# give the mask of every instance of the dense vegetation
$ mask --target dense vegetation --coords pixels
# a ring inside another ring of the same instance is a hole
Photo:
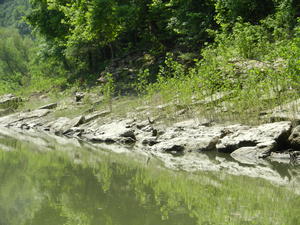
[[[174,0],[83,0],[79,1],[61,0],[30,0],[31,6],[27,0],[0,0],[0,23],[4,28],[0,28],[0,79],[1,92],[21,90],[38,90],[49,91],[53,87],[61,89],[77,86],[91,88],[100,74],[112,74],[113,84],[117,93],[132,92],[152,97],[160,91],[162,102],[176,100],[187,104],[193,97],[200,98],[222,91],[234,90],[235,100],[239,101],[247,95],[246,98],[266,95],[280,95],[287,90],[294,90],[298,88],[300,64],[300,28],[299,24],[300,4],[297,0]],[[29,33],[24,21],[31,25],[31,33]]]

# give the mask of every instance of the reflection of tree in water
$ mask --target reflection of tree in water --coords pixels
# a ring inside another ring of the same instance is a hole
[[[101,163],[95,168],[94,169],[94,175],[97,179],[100,184],[103,191],[105,193],[109,191],[111,185],[112,173],[111,169],[109,167],[108,163]]]
[[[0,151],[0,217],[0,225],[17,225],[24,224],[24,221],[29,220],[33,217],[34,213],[38,210],[42,201],[42,196],[38,192],[33,181],[27,175],[25,171],[28,163],[28,158],[24,158],[18,155],[18,153],[11,153],[7,154]]]
[[[280,224],[286,224],[287,215],[291,216],[294,221],[299,221],[299,217],[296,211],[300,208],[299,197],[281,188],[277,188],[262,180],[243,177],[226,176],[222,180],[219,174],[206,173],[192,174],[169,171],[157,168],[149,168],[119,155],[101,155],[97,163],[91,163],[83,162],[75,164],[67,157],[58,152],[37,154],[29,151],[20,151],[16,152],[2,152],[0,160],[0,176],[1,180],[0,193],[1,225],[21,225],[25,224],[36,225],[111,225],[170,224],[174,225],[191,224],[238,224],[247,223],[251,218],[252,224],[272,224],[276,220]],[[286,206],[285,202],[289,202],[289,206]],[[11,216],[15,213],[19,216]]]

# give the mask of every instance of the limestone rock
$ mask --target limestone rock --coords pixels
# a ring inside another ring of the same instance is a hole
[[[263,154],[267,151],[266,150],[265,148],[261,148],[257,146],[253,146],[255,147],[242,147],[234,151],[230,154],[230,156],[241,163],[248,164],[261,164],[266,162],[262,159]]]
[[[82,92],[76,92],[75,95],[75,102],[80,102],[85,96],[86,95]]]
[[[79,116],[72,119],[70,119],[65,117],[61,117],[54,121],[47,124],[45,125],[48,127],[54,132],[57,134],[65,134],[69,132],[71,128],[76,127],[77,127],[85,122],[85,120],[84,116]]]
[[[266,143],[267,144],[276,142],[279,149],[287,147],[288,144],[287,139],[290,134],[291,130],[291,122],[279,122],[275,123],[264,124],[256,127],[245,127],[244,129],[240,129],[227,135],[223,138],[220,141],[216,146],[218,151],[222,152],[226,152],[230,153],[240,148],[245,147],[254,147],[260,144]],[[275,150],[275,145],[270,145],[274,147],[269,149],[270,152]]]
[[[111,113],[109,112],[111,111],[106,110],[104,111],[97,111],[92,113],[85,116],[85,122],[89,122],[93,120],[97,119],[101,117],[103,117]]]
[[[6,116],[0,118],[0,125],[5,126],[10,126],[14,124],[21,123],[24,121],[26,121],[32,119],[40,118],[46,116],[49,112],[50,114],[50,110],[46,109],[39,109],[37,110],[26,112],[17,113]]]
[[[300,124],[299,126],[295,127],[293,131],[292,130],[292,134],[288,137],[290,138],[288,139],[290,143],[292,148],[296,150],[300,150]]]
[[[116,142],[123,143],[132,143],[136,141],[135,131],[131,125],[127,123],[129,121],[116,121],[100,126],[95,130],[93,131],[89,130],[85,131],[82,135],[82,137],[88,140],[93,142],[97,142],[102,143],[100,142],[112,143]]]
[[[215,150],[217,142],[222,135],[222,131],[223,127],[211,127],[199,126],[191,121],[186,121],[188,122],[183,122],[175,124],[172,128],[167,129],[163,134],[159,136],[156,140],[159,144],[155,144],[150,148],[155,151],[170,152],[191,152],[210,151]]]
[[[52,104],[48,104],[40,107],[39,109],[52,109],[56,108],[58,104],[56,103],[50,103]]]
[[[54,132],[62,131],[65,125],[70,122],[70,119],[65,117],[59,117],[59,118],[46,124],[45,123],[45,127],[46,127],[50,128],[48,129]]]
[[[285,164],[289,164],[291,161],[290,154],[288,152],[282,153],[273,152],[268,159],[272,162],[282,163]]]

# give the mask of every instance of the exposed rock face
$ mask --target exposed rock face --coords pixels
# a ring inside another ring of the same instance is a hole
[[[52,112],[52,108],[56,107],[55,103],[44,106],[37,110],[11,114],[0,118],[0,126],[49,131],[57,135],[77,138],[97,143],[135,144],[136,148],[142,149],[146,151],[161,153],[183,154],[189,152],[196,152],[215,151],[227,153],[231,153],[231,157],[241,163],[250,164],[260,164],[265,162],[262,158],[270,156],[274,158],[273,152],[283,152],[291,147],[295,150],[300,150],[300,126],[295,128],[292,133],[292,123],[287,121],[264,124],[259,126],[245,126],[237,124],[229,126],[221,125],[213,125],[209,122],[201,122],[198,120],[190,120],[178,123],[168,127],[160,126],[156,124],[156,120],[147,120],[138,122],[134,120],[115,120],[104,123],[103,117],[110,113],[107,111],[99,111],[71,119],[63,117],[53,120],[48,114]],[[291,159],[299,156],[295,156],[288,153]]]
[[[85,117],[83,116],[79,116],[72,119],[71,119],[65,117],[61,117],[54,121],[45,124],[45,128],[46,126],[48,131],[49,130],[57,134],[61,135],[66,134],[72,131],[73,131],[72,128],[77,127],[85,122]]]
[[[50,110],[46,109],[39,109],[33,111],[17,113],[6,116],[0,118],[0,126],[4,126],[8,127],[11,126],[16,127],[20,127],[24,126],[28,124],[32,124],[34,128],[34,121],[39,118],[46,116],[49,112],[50,114]]]
[[[55,133],[56,132],[62,131],[64,127],[68,122],[69,124],[70,119],[65,117],[61,117],[55,120],[45,124],[45,129],[46,127],[48,131],[49,130]]]
[[[157,137],[156,141],[158,144],[153,145],[150,149],[157,151],[171,152],[172,153],[197,151],[197,152],[202,151],[210,151],[215,150],[218,141],[222,134],[222,127],[215,127],[211,128],[203,126],[198,126],[187,128],[189,127],[175,127],[177,126],[167,129],[163,135]]]
[[[132,126],[131,121],[116,121],[114,122],[98,126],[97,129],[93,130],[94,129],[88,129],[83,132],[81,136],[85,139],[89,141],[95,142],[116,143],[114,142],[121,143],[134,143],[136,140],[135,132]]]
[[[221,152],[232,153],[231,156],[239,162],[250,164],[255,164],[263,162],[263,157],[269,156],[271,152],[288,148],[288,137],[291,131],[291,122],[282,122],[266,124],[255,127],[244,126],[240,125],[224,126],[204,126],[193,120],[175,124],[171,127],[167,128],[162,134],[155,137],[151,134],[151,127],[144,125],[142,126],[139,124],[140,131],[137,136],[138,140],[142,139],[142,144],[146,146],[149,150],[166,152],[175,154],[187,152],[197,152],[212,151],[216,150]]]
[[[240,148],[245,147],[253,147],[261,145],[269,146],[268,147],[267,151],[270,152],[277,150],[277,147],[282,148],[288,148],[288,144],[287,140],[292,128],[291,122],[278,122],[274,123],[264,124],[257,127],[243,127],[232,132],[229,128],[230,133],[220,140],[216,147],[218,151],[222,152],[226,152],[230,153]]]

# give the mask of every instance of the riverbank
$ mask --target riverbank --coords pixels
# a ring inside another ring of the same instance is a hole
[[[10,128],[48,132],[60,136],[64,136],[93,143],[106,145],[106,148],[123,147],[130,149],[137,149],[152,153],[167,153],[175,156],[193,153],[209,153],[214,152],[227,154],[236,161],[243,164],[253,165],[266,164],[269,160],[288,164],[298,164],[300,156],[300,129],[299,125],[300,120],[297,108],[300,104],[300,100],[296,100],[280,106],[261,114],[262,123],[255,125],[239,124],[228,121],[215,121],[206,117],[194,117],[188,114],[188,110],[183,108],[172,114],[178,118],[172,121],[167,119],[169,105],[157,105],[155,109],[145,105],[137,107],[133,105],[133,101],[121,99],[115,101],[114,111],[105,109],[106,105],[103,98],[85,93],[80,93],[82,97],[78,98],[79,92],[73,96],[56,102],[50,102],[50,98],[44,95],[34,96],[31,100],[35,99],[35,105],[28,102],[22,103],[24,108],[20,107],[21,111],[13,112],[12,107],[20,103],[21,99],[12,95],[2,96],[2,105],[7,115],[0,117],[0,126]],[[123,107],[128,107],[123,112],[117,111]],[[36,108],[25,109],[26,105]],[[45,105],[36,106],[43,103],[48,103]]]

